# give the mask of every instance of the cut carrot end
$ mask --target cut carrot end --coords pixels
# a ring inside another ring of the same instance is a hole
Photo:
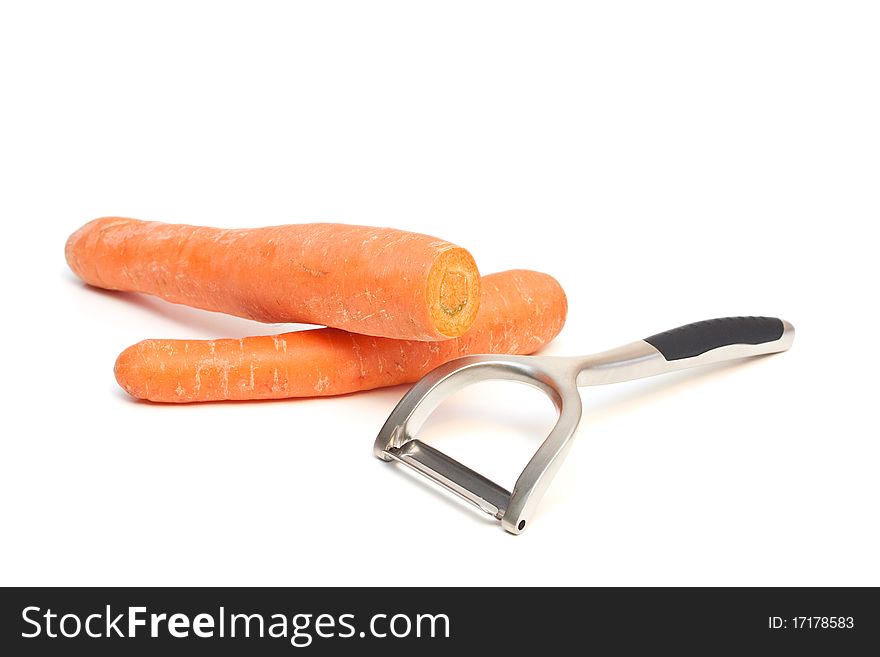
[[[473,258],[468,251],[459,247],[453,247],[441,254],[434,263],[428,277],[426,293],[426,299],[433,323],[440,336],[451,338],[460,336],[468,330],[476,318],[480,301],[480,276]]]

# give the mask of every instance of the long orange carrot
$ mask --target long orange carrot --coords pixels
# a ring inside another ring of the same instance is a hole
[[[212,340],[146,340],[124,350],[115,364],[116,381],[132,396],[158,402],[197,402],[219,400],[246,400],[328,396],[415,381],[435,367],[458,356],[474,353],[532,353],[554,338],[562,328],[567,312],[566,296],[557,281],[546,274],[523,270],[514,270],[484,277],[482,307],[475,323],[463,337],[439,342],[409,341],[364,336],[335,329],[315,329],[270,336]]]
[[[70,236],[65,249],[68,264],[79,277],[91,285],[109,289],[142,292],[173,302],[271,323],[292,322],[320,324],[371,335],[420,340],[439,340],[464,334],[477,314],[480,298],[480,278],[474,260],[466,250],[434,237],[392,229],[334,224],[307,224],[228,230],[109,217],[91,221]]]

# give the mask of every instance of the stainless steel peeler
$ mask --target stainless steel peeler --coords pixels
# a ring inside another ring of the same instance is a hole
[[[527,527],[536,507],[568,451],[582,414],[582,404],[577,387],[621,382],[708,364],[784,351],[792,345],[795,328],[785,320],[763,317],[731,317],[708,320],[687,325],[601,353],[580,357],[485,355],[466,356],[447,363],[426,374],[399,402],[382,428],[374,444],[374,455],[383,460],[403,463],[450,490],[499,520],[506,531],[517,535]],[[549,396],[559,413],[556,424],[519,476],[511,492],[414,437],[427,418],[444,398],[470,384],[491,379],[514,380],[533,386]]]

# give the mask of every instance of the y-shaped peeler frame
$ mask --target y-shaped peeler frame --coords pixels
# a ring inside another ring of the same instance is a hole
[[[763,317],[730,317],[693,323],[598,354],[580,357],[489,355],[465,356],[440,366],[421,379],[400,401],[381,430],[374,444],[374,454],[380,459],[403,463],[455,493],[501,521],[502,527],[510,533],[519,534],[526,528],[540,500],[567,453],[581,417],[583,407],[577,387],[621,382],[708,364],[784,351],[791,346],[794,336],[794,326],[780,319]],[[434,409],[449,395],[472,383],[494,379],[521,381],[542,391],[553,401],[559,417],[553,429],[521,473],[511,492],[416,438],[416,434]]]

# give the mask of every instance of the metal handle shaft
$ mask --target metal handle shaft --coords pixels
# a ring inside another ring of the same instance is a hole
[[[610,350],[578,359],[578,386],[602,385],[647,377],[697,366],[784,351],[790,347],[794,338],[794,327],[786,321],[773,318],[742,317],[711,320],[688,325]]]

